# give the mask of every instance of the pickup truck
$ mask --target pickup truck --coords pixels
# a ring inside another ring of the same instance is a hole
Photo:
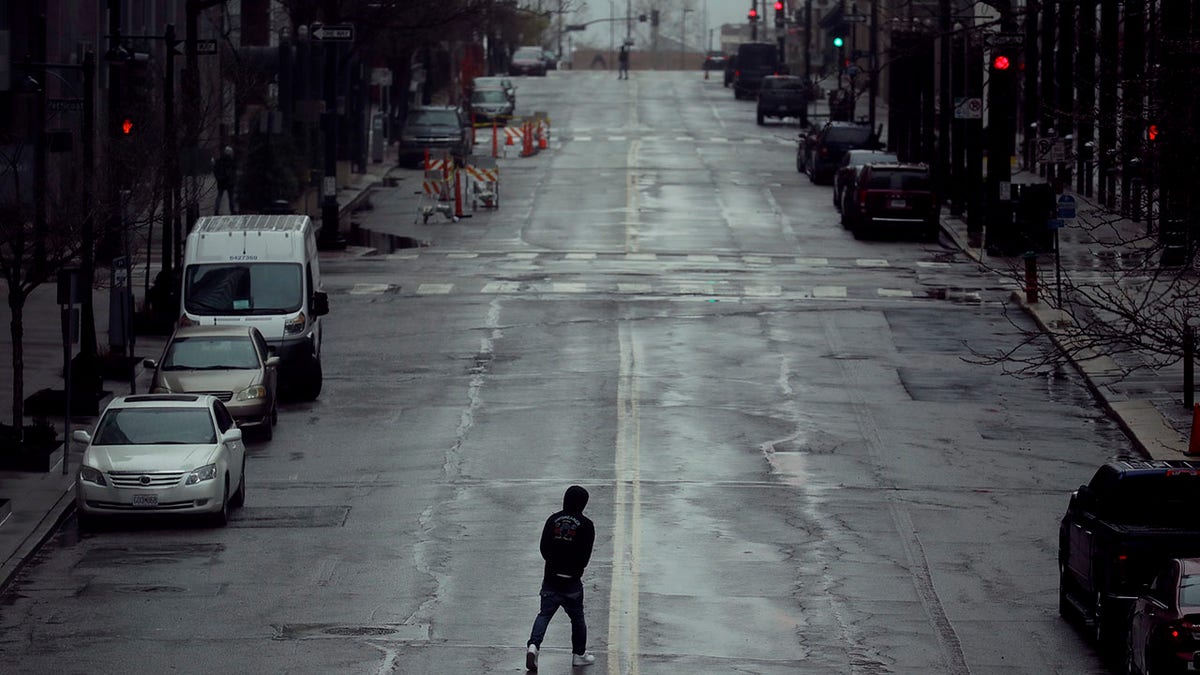
[[[1124,647],[1130,605],[1149,583],[1155,571],[1168,559],[1200,556],[1200,460],[1151,460],[1117,456],[1099,468],[1090,482],[1074,491],[1060,525],[1059,548],[1059,612],[1067,620],[1079,619],[1090,629],[1101,651],[1112,652]]]

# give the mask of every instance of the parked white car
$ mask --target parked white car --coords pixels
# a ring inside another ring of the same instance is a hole
[[[117,397],[105,408],[93,435],[83,430],[73,432],[72,439],[87,444],[76,479],[76,503],[79,522],[84,528],[97,516],[125,514],[199,514],[208,517],[213,525],[226,525],[231,506],[240,506],[245,500],[245,449],[241,432],[223,403],[212,395],[154,394]]]

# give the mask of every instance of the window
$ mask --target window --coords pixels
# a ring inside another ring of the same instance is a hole
[[[294,263],[235,263],[233,264],[188,265],[185,283],[185,309],[190,313],[203,315],[224,314],[272,314],[298,311],[302,304],[301,266]]]
[[[98,426],[94,445],[179,444],[211,444],[217,441],[211,417],[205,408],[166,408],[137,407],[111,409],[107,411]]]
[[[825,138],[825,142],[858,144],[866,143],[870,136],[871,131],[868,127],[849,126],[847,127],[831,127],[826,130]]]
[[[214,415],[217,421],[218,428],[222,434],[234,427],[234,421],[231,415],[221,401],[217,400],[214,403]]]
[[[171,342],[162,364],[162,370],[256,369],[260,366],[258,357],[253,342],[246,337],[189,337],[176,339]]]

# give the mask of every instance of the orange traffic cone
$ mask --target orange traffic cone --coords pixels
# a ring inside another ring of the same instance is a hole
[[[1187,455],[1195,455],[1200,454],[1200,403],[1195,403],[1193,410],[1193,417],[1189,442],[1187,450]]]

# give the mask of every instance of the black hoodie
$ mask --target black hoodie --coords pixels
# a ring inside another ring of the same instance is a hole
[[[565,491],[562,511],[552,514],[545,523],[540,540],[540,550],[545,562],[544,583],[561,589],[578,582],[590,559],[595,536],[594,523],[582,513],[590,496],[584,487],[573,485]]]

